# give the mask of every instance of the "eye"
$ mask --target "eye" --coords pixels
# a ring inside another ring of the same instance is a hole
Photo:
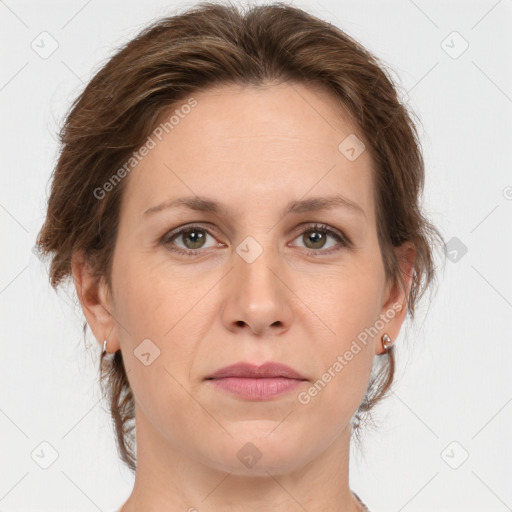
[[[205,228],[197,225],[189,225],[166,234],[162,240],[163,245],[175,246],[169,248],[174,252],[184,255],[196,255],[199,249],[203,248],[207,237],[213,238]],[[182,241],[184,244],[184,249],[179,246],[176,247],[174,240]]]
[[[329,254],[338,250],[344,247],[351,247],[351,242],[346,237],[336,230],[324,224],[314,224],[301,233],[301,235],[294,240],[300,239],[305,242],[305,247],[314,253],[318,253],[321,248],[323,254]],[[338,244],[333,244],[326,249],[326,242],[329,237],[335,240]]]
[[[351,247],[351,243],[349,239],[340,232],[324,224],[314,224],[301,232],[301,235],[294,240],[301,238],[305,244],[305,248],[314,254],[329,254],[339,250],[344,247]],[[178,254],[192,256],[204,251],[199,250],[205,248],[207,238],[210,237],[215,240],[208,230],[199,225],[188,225],[172,231],[168,233],[161,239],[161,243],[167,247],[172,251]],[[333,244],[325,249],[326,242],[329,237],[335,240],[338,243]],[[176,241],[180,241],[183,245],[183,247],[178,246]],[[215,248],[215,244],[211,246]]]

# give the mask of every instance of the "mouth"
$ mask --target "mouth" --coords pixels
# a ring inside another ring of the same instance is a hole
[[[220,390],[247,400],[268,400],[290,392],[308,381],[305,377],[291,367],[279,363],[269,362],[259,366],[248,363],[238,363],[221,369],[205,379],[207,382],[211,382],[215,389]]]
[[[258,401],[271,399],[283,395],[292,391],[308,381],[282,377],[272,378],[252,378],[228,377],[215,379],[207,379],[207,382],[211,382],[215,389],[220,390],[244,399]]]
[[[259,366],[245,362],[240,362],[220,369],[208,377],[206,379],[215,379],[232,377],[258,379],[259,378],[284,378],[300,380],[307,380],[305,376],[301,375],[298,371],[284,364],[276,362],[267,362]]]

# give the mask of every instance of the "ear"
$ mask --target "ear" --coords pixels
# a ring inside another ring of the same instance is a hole
[[[111,299],[104,278],[94,274],[93,270],[88,261],[83,251],[75,251],[71,261],[72,273],[78,297],[88,324],[99,343],[103,347],[103,341],[108,339],[107,348],[107,352],[114,352],[120,348],[115,327],[115,319],[111,313],[112,309]]]
[[[376,354],[380,355],[385,352],[380,341],[381,337],[384,333],[388,334],[392,341],[394,342],[398,336],[403,322],[407,313],[407,307],[408,299],[411,287],[416,257],[416,250],[412,242],[407,242],[402,245],[395,248],[395,252],[403,279],[405,288],[402,288],[399,283],[393,285],[389,281],[386,285],[381,313],[381,318],[385,320],[385,325],[379,334],[375,349]]]

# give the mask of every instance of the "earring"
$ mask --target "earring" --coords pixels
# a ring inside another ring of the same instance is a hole
[[[381,339],[382,341],[382,345],[385,351],[387,352],[390,347],[392,346],[392,342],[390,337],[386,334],[384,334]]]
[[[105,354],[106,353],[106,349],[107,341],[105,338],[103,345],[103,349],[102,354]]]

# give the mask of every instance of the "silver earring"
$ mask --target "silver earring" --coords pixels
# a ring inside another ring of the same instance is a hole
[[[386,334],[384,334],[381,339],[382,341],[382,345],[385,351],[387,352],[390,347],[392,346],[392,342],[390,337]]]
[[[105,338],[103,345],[103,349],[102,353],[104,354],[106,353],[106,349],[107,341]]]

